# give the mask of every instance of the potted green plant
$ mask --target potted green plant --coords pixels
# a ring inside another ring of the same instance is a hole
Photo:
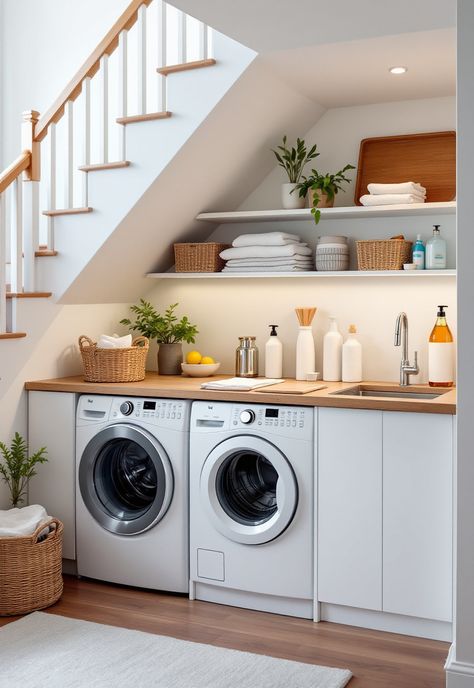
[[[132,331],[138,331],[143,335],[157,342],[159,346],[158,355],[158,372],[163,375],[181,375],[181,364],[183,360],[182,342],[194,343],[198,330],[196,326],[190,323],[188,318],[184,315],[179,321],[175,314],[175,310],[179,304],[173,304],[168,307],[163,315],[158,313],[152,304],[140,298],[139,304],[131,306],[130,310],[136,315],[134,323],[129,318],[119,321],[123,325],[127,325]]]
[[[296,147],[287,147],[287,135],[283,136],[282,145],[277,146],[277,150],[272,151],[277,159],[278,165],[284,169],[288,177],[288,182],[282,185],[282,204],[285,209],[292,209],[304,207],[304,198],[297,195],[294,191],[301,179],[303,170],[307,163],[315,158],[320,154],[316,152],[317,146],[313,145],[308,151],[304,140],[297,138]]]
[[[316,225],[319,223],[321,213],[319,208],[329,207],[333,207],[336,194],[343,189],[342,184],[352,182],[344,175],[347,171],[356,169],[353,165],[347,164],[344,168],[333,174],[328,173],[322,174],[312,168],[310,177],[303,177],[301,182],[298,183],[297,188],[299,192],[298,196],[304,200],[309,191],[309,202]]]
[[[48,460],[46,456],[47,451],[45,447],[41,448],[35,454],[29,456],[27,443],[20,434],[16,432],[9,448],[2,442],[0,442],[0,451],[2,459],[0,463],[0,475],[7,484],[10,492],[10,500],[13,507],[17,507],[25,502],[25,497],[30,479],[36,475],[36,465],[44,463]]]

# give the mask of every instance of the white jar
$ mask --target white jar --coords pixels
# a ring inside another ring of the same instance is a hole
[[[323,344],[323,380],[328,381],[341,381],[342,377],[342,351],[343,339],[342,335],[338,330],[336,319],[334,316],[330,316],[330,329],[324,337]]]
[[[299,326],[296,348],[296,380],[307,380],[307,374],[315,370],[315,348],[312,330],[312,326]]]

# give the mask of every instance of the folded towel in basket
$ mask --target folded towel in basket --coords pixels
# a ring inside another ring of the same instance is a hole
[[[33,534],[38,526],[49,521],[50,517],[42,506],[38,505],[31,505],[21,508],[14,508],[7,510],[0,510],[0,537],[18,537],[27,536]],[[46,529],[40,533],[40,538],[48,533]]]
[[[130,334],[120,337],[117,335],[110,336],[103,334],[99,337],[97,344],[97,348],[107,349],[126,348],[130,348],[132,345],[132,335]]]
[[[252,234],[244,234],[237,237],[232,243],[232,247],[257,246],[264,246],[269,245],[274,246],[285,245],[291,243],[297,243],[301,241],[300,237],[296,235],[283,232],[276,231],[274,232]]]

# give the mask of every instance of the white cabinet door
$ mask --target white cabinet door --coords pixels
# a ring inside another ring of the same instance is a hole
[[[453,417],[449,415],[385,412],[383,419],[383,611],[451,622],[452,616],[452,469]]]
[[[381,611],[382,605],[382,412],[364,410],[319,408],[318,473],[318,601]]]
[[[76,398],[74,393],[44,392],[30,391],[28,395],[28,438],[30,450],[35,451],[45,445],[48,451],[48,462],[38,467],[37,475],[31,480],[29,488],[29,504],[42,504],[51,516],[57,516],[64,524],[63,545],[63,558],[75,560],[75,420]]]

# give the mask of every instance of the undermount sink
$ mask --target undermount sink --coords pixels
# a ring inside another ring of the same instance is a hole
[[[399,388],[393,389],[382,389],[365,385],[358,385],[350,388],[330,393],[336,395],[363,397],[399,398],[414,399],[424,399],[429,400],[437,398],[445,392],[415,391],[403,390]]]

